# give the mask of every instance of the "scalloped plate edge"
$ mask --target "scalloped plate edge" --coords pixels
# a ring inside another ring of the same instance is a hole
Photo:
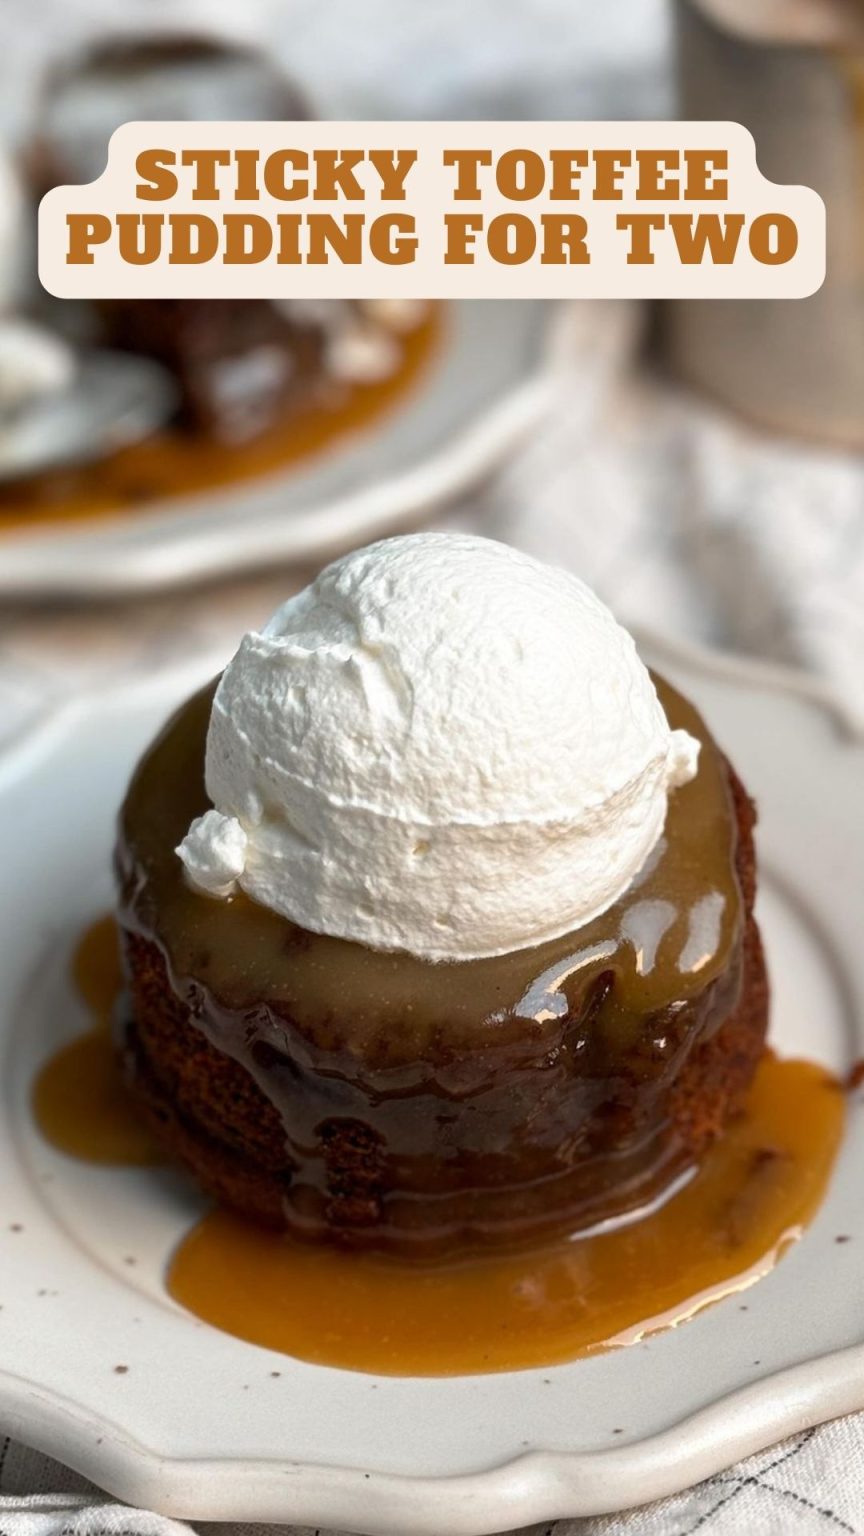
[[[790,1434],[864,1407],[864,1346],[857,1346],[792,1367],[726,1396],[661,1433],[633,1444],[591,1453],[533,1451],[485,1471],[457,1477],[418,1478],[291,1461],[170,1458],[128,1437],[121,1427],[27,1381],[0,1372],[0,1407],[7,1432],[67,1464],[124,1502],[179,1519],[306,1524],[365,1532],[370,1536],[440,1536],[442,1525],[454,1536],[483,1536],[546,1519],[596,1515],[621,1510],[682,1490]]]

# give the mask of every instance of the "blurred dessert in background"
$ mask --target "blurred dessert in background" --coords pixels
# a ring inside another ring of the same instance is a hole
[[[29,202],[19,170],[11,156],[0,150],[0,481],[17,485],[54,467],[93,461],[123,446],[144,439],[165,422],[176,406],[176,393],[169,376],[150,362],[79,344],[77,339],[64,335],[49,313],[42,315],[32,288],[35,253],[31,248]]]
[[[186,425],[235,442],[258,434],[281,415],[289,401],[328,380],[341,385],[378,381],[399,369],[401,335],[422,321],[425,305],[393,303],[272,301],[214,300],[109,301],[99,306],[98,331],[104,343],[158,360],[169,369],[180,387],[181,415]],[[209,37],[172,35],[109,38],[49,72],[40,97],[37,126],[28,156],[32,181],[39,196],[57,184],[90,182],[103,171],[113,129],[128,120],[306,120],[311,109],[303,93],[259,51]]]
[[[126,437],[86,442],[67,446],[65,460],[46,450],[42,475],[30,454],[20,472],[7,465],[5,479],[18,482],[0,493],[0,520],[90,515],[211,488],[277,469],[362,424],[399,398],[433,347],[437,325],[431,305],[418,301],[115,300],[94,304],[55,300],[32,291],[21,300],[73,362],[76,351],[112,358],[127,372],[138,364],[139,392],[146,389],[150,410],[137,412],[137,433],[126,411]],[[259,51],[214,37],[171,34],[104,38],[47,71],[36,103],[35,126],[21,158],[33,203],[54,185],[91,182],[104,170],[111,133],[125,120],[298,120],[311,116],[304,93]],[[19,193],[17,211],[7,215],[8,239],[0,228],[0,280],[5,249],[20,248],[29,211]],[[137,438],[139,443],[116,455],[116,448]]]
[[[128,121],[245,120],[306,120],[313,115],[305,94],[257,49],[202,34],[125,33],[94,39],[78,53],[49,66],[39,91],[28,157],[31,177],[39,196],[57,184],[83,184],[95,180],[105,168],[109,140],[115,128]]]

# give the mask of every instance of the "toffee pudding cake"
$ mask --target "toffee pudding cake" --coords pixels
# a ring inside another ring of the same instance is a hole
[[[763,1049],[769,1007],[766,975],[755,917],[754,812],[745,790],[692,704],[640,663],[631,639],[579,581],[488,540],[431,533],[386,541],[341,559],[244,642],[220,680],[181,707],[137,767],[121,814],[116,861],[128,997],[122,1048],[127,1078],[157,1136],[211,1194],[253,1218],[301,1237],[421,1258],[530,1243],[634,1215],[676,1189],[741,1108]]]

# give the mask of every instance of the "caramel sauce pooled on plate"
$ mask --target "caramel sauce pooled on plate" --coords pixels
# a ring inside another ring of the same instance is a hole
[[[85,1161],[103,1164],[138,1165],[160,1162],[161,1158],[141,1120],[123,1082],[119,1058],[111,1034],[113,1010],[123,984],[116,926],[113,917],[107,916],[97,922],[84,934],[73,959],[73,981],[82,999],[94,1016],[93,1028],[58,1049],[44,1065],[33,1088],[34,1115],[45,1138],[59,1150]]]
[[[161,501],[212,491],[279,472],[325,451],[346,437],[365,428],[395,407],[414,386],[439,344],[443,326],[441,307],[433,305],[422,325],[399,339],[402,353],[399,367],[383,381],[332,387],[328,394],[310,392],[307,403],[290,402],[283,417],[249,442],[227,443],[200,433],[164,431],[97,462],[35,476],[12,487],[0,489],[0,532],[49,524],[101,519],[156,508]]]
[[[835,1077],[805,1061],[780,1061],[768,1053],[758,1070],[744,1113],[711,1150],[688,1182],[656,1208],[623,1224],[535,1250],[423,1266],[303,1244],[218,1209],[202,1219],[184,1239],[169,1266],[167,1287],[176,1301],[205,1322],[251,1342],[320,1364],[385,1374],[436,1375],[516,1369],[548,1365],[630,1342],[687,1318],[703,1307],[751,1284],[799,1237],[821,1203],[842,1133],[845,1097]],[[137,1163],[149,1160],[149,1147],[113,1063],[107,1023],[120,982],[115,924],[103,918],[82,941],[75,962],[76,985],[98,1019],[96,1031],[61,1049],[42,1070],[35,1089],[35,1113],[47,1139],[64,1152],[96,1162]]]
[[[769,1054],[758,1069],[745,1113],[713,1147],[690,1182],[657,1209],[626,1224],[531,1252],[420,1266],[296,1243],[220,1209],[205,1217],[182,1243],[169,1269],[169,1289],[176,1301],[208,1323],[251,1342],[317,1363],[381,1374],[436,1375],[512,1370],[554,1364],[630,1342],[693,1315],[709,1303],[748,1286],[768,1270],[802,1232],[820,1204],[842,1132],[844,1097],[831,1075],[807,1061],[779,1061]]]

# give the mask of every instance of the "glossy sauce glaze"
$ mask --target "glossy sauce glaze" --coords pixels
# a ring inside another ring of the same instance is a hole
[[[253,439],[240,443],[222,442],[201,432],[170,430],[90,464],[35,476],[14,486],[0,488],[0,531],[49,523],[90,520],[147,510],[160,502],[213,491],[272,474],[326,451],[350,434],[367,427],[397,405],[413,387],[438,348],[445,323],[439,306],[433,307],[425,322],[400,339],[400,363],[393,373],[381,381],[350,385],[310,383],[302,401],[289,402],[282,417]]]
[[[213,899],[190,886],[175,851],[193,818],[210,807],[203,780],[204,748],[215,684],[210,684],[179,710],[136,770],[121,817],[118,858],[122,874],[120,920],[163,946],[178,985],[190,977],[201,982],[214,1006],[237,1012],[265,1005],[288,1007],[299,1030],[332,1018],[331,1046],[369,1055],[382,1064],[412,1062],[443,1037],[455,1048],[491,1038],[512,1040],[554,1024],[601,974],[613,970],[617,982],[603,1021],[630,1041],[648,1013],[687,999],[726,969],[741,932],[741,898],[735,871],[736,836],[725,762],[695,709],[661,680],[658,689],[672,727],[689,729],[702,742],[697,777],[671,795],[665,833],[638,877],[614,907],[576,931],[542,945],[479,961],[435,963],[309,932],[240,893],[226,900]]]
[[[698,775],[672,796],[664,838],[630,890],[602,917],[557,941],[489,960],[439,965],[309,933],[241,895],[219,902],[190,889],[174,851],[193,817],[208,807],[202,763],[212,690],[205,690],[180,711],[139,766],[122,814],[118,850],[121,922],[130,939],[154,945],[166,972],[165,995],[220,1054],[239,1062],[262,1092],[248,1134],[270,1136],[266,1151],[283,1182],[285,1223],[297,1234],[318,1237],[327,1229],[349,1242],[416,1246],[419,1257],[448,1246],[534,1242],[543,1231],[581,1229],[652,1200],[693,1163],[692,1154],[669,1127],[685,1064],[728,1018],[740,994],[744,911],[736,870],[737,831],[726,762],[694,708],[661,681],[659,689],[672,727],[685,727],[703,741]],[[132,997],[136,1036],[148,1030],[149,1001]],[[151,1044],[160,1059],[172,1051],[173,1031]],[[208,1117],[208,1105],[186,1098],[182,1113]],[[208,1130],[218,1132],[232,1108],[223,1105]]]
[[[842,1132],[845,1099],[837,1081],[821,1068],[804,1061],[779,1061],[768,1055],[758,1069],[745,1112],[710,1151],[690,1182],[657,1210],[614,1229],[529,1252],[424,1267],[295,1243],[221,1209],[204,1218],[182,1243],[170,1266],[168,1287],[175,1300],[208,1323],[251,1342],[321,1364],[383,1374],[439,1375],[510,1370],[554,1364],[627,1343],[688,1318],[710,1303],[747,1287],[765,1274],[801,1234],[821,1202]]]
[[[490,1256],[424,1267],[309,1245],[254,1226],[228,1211],[215,1210],[192,1228],[171,1260],[166,1284],[175,1300],[205,1322],[257,1344],[327,1365],[381,1373],[431,1375],[516,1369],[549,1364],[635,1341],[755,1282],[801,1234],[822,1199],[842,1132],[845,1098],[840,1084],[820,1067],[766,1056],[758,1071],[743,1114],[706,1156],[698,1172],[659,1208],[615,1229],[517,1254]],[[109,1093],[90,1053],[75,1054],[74,1043],[51,1059],[35,1087],[39,1124],[48,1141],[73,1156],[119,1164],[140,1162],[134,1135],[124,1145],[115,1135],[118,1123],[134,1132],[135,1116],[116,1073]],[[104,1036],[120,979],[115,925],[104,919],[86,935],[76,958],[75,978]]]

